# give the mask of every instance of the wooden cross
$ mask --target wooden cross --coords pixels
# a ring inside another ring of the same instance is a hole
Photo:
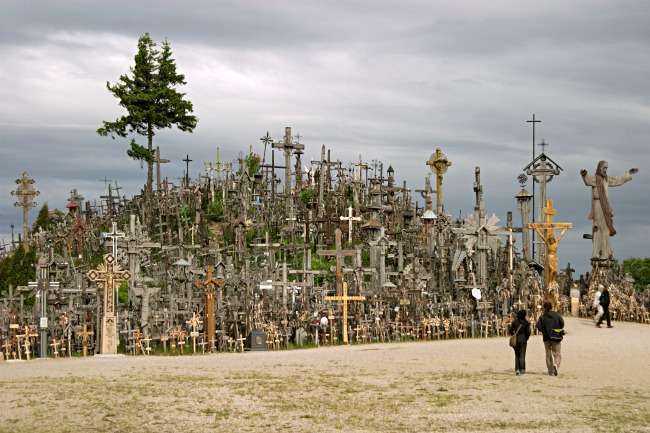
[[[55,358],[58,358],[59,353],[58,350],[58,346],[62,345],[60,344],[62,343],[55,338],[52,338],[52,342],[49,346],[53,348],[53,354]]]
[[[193,342],[193,353],[196,353],[196,338],[199,336],[198,327],[200,325],[204,322],[200,320],[200,319],[196,312],[193,312],[192,318],[190,320],[186,321],[186,324],[190,325],[192,329],[190,333],[191,338],[192,336]]]
[[[162,190],[161,179],[161,164],[172,162],[168,159],[162,159],[160,155],[160,151],[159,147],[156,147],[155,153],[155,157],[154,161],[156,164],[156,180],[157,190],[160,191]]]
[[[83,356],[85,357],[87,356],[88,348],[88,344],[90,336],[94,335],[93,331],[88,330],[87,325],[88,324],[84,324],[82,330],[82,331],[77,332],[77,335],[81,337],[82,339],[82,348]]]
[[[366,299],[365,296],[348,296],[348,290],[347,283],[343,281],[343,291],[342,296],[326,296],[324,300],[334,301],[338,301],[342,303],[342,316],[343,338],[343,343],[348,345],[348,302],[353,301],[363,301]]]
[[[185,183],[186,188],[190,187],[189,186],[189,163],[193,161],[193,160],[190,159],[188,154],[187,154],[185,159],[181,160],[186,163]]]
[[[117,314],[115,308],[115,292],[121,282],[130,280],[130,275],[129,271],[123,270],[118,265],[114,256],[108,254],[104,256],[104,262],[99,265],[97,269],[91,270],[86,274],[89,280],[96,283],[98,287],[104,289],[104,315],[102,319],[102,339],[101,354],[117,354]]]
[[[353,209],[351,205],[348,209],[348,215],[346,216],[341,216],[339,217],[341,221],[348,221],[348,231],[349,229],[348,238],[348,244],[352,244],[352,236],[353,222],[356,221],[358,222],[361,221],[361,217],[353,217]]]
[[[557,253],[558,245],[565,235],[567,231],[573,227],[572,223],[560,222],[554,222],[553,218],[557,211],[553,207],[553,203],[551,199],[547,199],[545,209],[544,207],[545,221],[540,223],[529,223],[528,228],[533,228],[542,239],[546,247],[547,252],[545,261],[544,276],[547,288],[556,280],[558,268],[558,260]],[[559,234],[554,231],[557,229],[561,230]]]
[[[344,257],[352,257],[356,256],[356,250],[342,250],[342,232],[338,227],[335,231],[335,250],[318,250],[317,253],[319,256],[332,257],[336,257],[336,283],[337,295],[342,294],[343,282],[343,274],[342,270],[344,262]]]
[[[206,278],[195,282],[196,286],[203,289],[206,297],[205,317],[206,325],[205,330],[206,340],[209,342],[211,351],[215,349],[215,334],[216,330],[215,309],[215,289],[217,288],[221,289],[225,285],[225,280],[219,277],[215,278],[213,277],[214,267],[209,265],[206,272]]]
[[[23,344],[24,350],[26,357],[27,360],[30,360],[30,356],[31,352],[30,350],[31,346],[31,342],[30,339],[38,336],[38,333],[34,332],[31,328],[30,326],[26,325],[24,327],[24,334],[20,336],[20,337],[24,339]],[[18,334],[17,337],[19,337]]]

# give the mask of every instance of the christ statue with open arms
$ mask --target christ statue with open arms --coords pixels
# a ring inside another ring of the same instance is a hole
[[[608,188],[620,186],[632,179],[632,175],[638,172],[638,168],[633,168],[627,171],[621,176],[609,176],[607,173],[608,165],[607,161],[602,160],[598,163],[595,175],[589,175],[585,169],[581,169],[580,173],[586,186],[592,186],[592,204],[591,211],[588,218],[592,220],[592,259],[601,260],[612,260],[613,254],[609,240],[610,236],[617,234],[613,224],[613,212],[608,200]]]

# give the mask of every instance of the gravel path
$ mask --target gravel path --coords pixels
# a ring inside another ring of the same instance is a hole
[[[595,328],[589,320],[567,319],[567,335],[562,347],[563,359],[559,377],[547,377],[541,337],[531,337],[528,348],[526,376],[515,377],[513,354],[505,338],[361,345],[275,352],[173,357],[135,357],[50,360],[0,364],[0,432],[128,431],[151,432],[184,431],[263,432],[380,432],[471,432],[480,431],[541,432],[650,432],[650,326],[617,322],[614,329]]]

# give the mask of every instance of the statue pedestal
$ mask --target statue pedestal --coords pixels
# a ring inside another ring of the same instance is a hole
[[[117,354],[117,315],[105,315],[102,319],[102,335],[101,354],[104,355],[112,355]]]

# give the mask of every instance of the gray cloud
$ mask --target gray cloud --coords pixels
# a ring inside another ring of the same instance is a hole
[[[551,144],[548,151],[566,170],[549,186],[561,218],[577,225],[563,243],[559,259],[585,271],[591,246],[580,235],[588,230],[589,192],[576,173],[583,167],[593,172],[598,159],[609,159],[612,173],[636,166],[642,169],[633,182],[611,192],[619,234],[613,241],[619,257],[647,255],[649,205],[645,199],[649,183],[650,91],[646,78],[650,65],[650,9],[644,1],[517,2],[442,2],[416,1],[397,4],[388,1],[318,2],[194,2],[191,8],[176,2],[100,2],[89,7],[85,1],[33,2],[7,1],[0,18],[0,193],[0,239],[6,238],[9,224],[21,221],[9,194],[20,171],[27,170],[37,181],[41,201],[62,208],[72,187],[88,198],[98,197],[104,187],[101,178],[117,179],[129,194],[139,191],[146,172],[125,156],[126,142],[97,136],[95,131],[102,121],[118,116],[121,110],[104,86],[129,69],[139,34],[149,30],[155,39],[169,37],[180,69],[188,79],[186,90],[200,120],[194,135],[162,130],[156,138],[164,156],[174,161],[163,169],[172,180],[183,175],[183,155],[191,154],[193,175],[220,145],[224,158],[232,159],[251,144],[261,153],[259,138],[268,130],[279,138],[285,125],[292,125],[307,145],[305,161],[318,158],[323,142],[332,149],[334,159],[381,159],[414,189],[421,188],[428,169],[424,162],[436,147],[442,147],[454,163],[445,182],[447,212],[468,214],[473,207],[473,167],[480,164],[488,208],[504,220],[506,211],[515,210],[516,176],[530,159],[531,131],[525,121],[534,111],[543,121],[537,133]]]

